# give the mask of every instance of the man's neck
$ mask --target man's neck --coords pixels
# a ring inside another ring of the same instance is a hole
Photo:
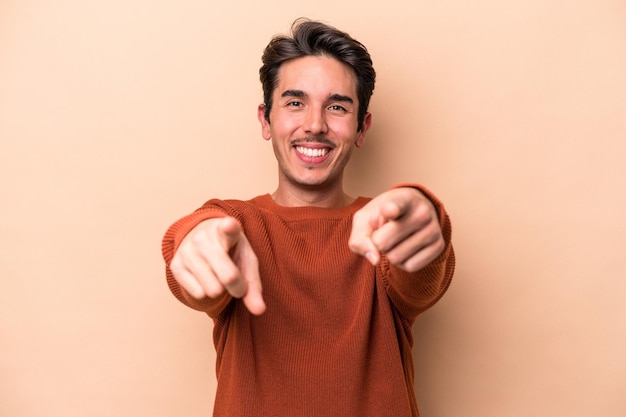
[[[322,190],[291,189],[287,190],[279,185],[276,191],[271,194],[273,200],[279,205],[289,207],[312,206],[333,209],[345,207],[353,202],[354,198],[344,193],[342,187],[332,191]]]

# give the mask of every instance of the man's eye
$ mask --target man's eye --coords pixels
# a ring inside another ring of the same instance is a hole
[[[329,108],[329,110],[343,112],[347,111],[346,110],[343,106],[337,105],[331,105]]]
[[[299,107],[303,104],[299,101],[291,101],[286,104],[289,106],[295,107]]]

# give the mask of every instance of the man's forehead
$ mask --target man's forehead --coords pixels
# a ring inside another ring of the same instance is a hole
[[[355,101],[357,97],[356,90],[356,76],[352,68],[334,58],[314,56],[307,56],[289,60],[281,65],[278,72],[275,92],[279,97],[292,96],[302,97],[323,95],[329,97],[348,97]]]

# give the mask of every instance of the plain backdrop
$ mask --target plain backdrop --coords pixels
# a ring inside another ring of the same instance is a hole
[[[109,0],[2,0],[0,8],[0,417],[199,417],[211,414],[215,383],[211,320],[177,302],[166,287],[160,248],[162,235],[171,223],[212,197],[246,199],[275,189],[276,169],[270,145],[261,138],[255,110],[262,97],[258,74],[262,49],[274,34],[287,32],[294,19],[305,15],[338,26],[363,42],[372,54],[379,78],[372,101],[373,125],[363,148],[357,151],[347,175],[347,190],[354,195],[375,195],[398,182],[423,182],[444,201],[451,216],[459,267],[447,296],[415,324],[416,393],[423,417],[626,416],[626,279],[624,206],[626,202],[626,3],[622,0],[525,0],[337,2]]]

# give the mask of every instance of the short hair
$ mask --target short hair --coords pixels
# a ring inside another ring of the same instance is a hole
[[[371,58],[365,46],[346,33],[324,23],[302,18],[293,23],[290,36],[284,35],[277,35],[267,45],[262,56],[262,65],[259,72],[263,90],[265,109],[264,118],[269,121],[269,115],[273,104],[272,95],[278,83],[278,73],[281,65],[288,60],[306,56],[328,56],[336,59],[352,68],[356,76],[358,105],[358,132],[362,129],[364,120],[375,85],[375,72]]]

